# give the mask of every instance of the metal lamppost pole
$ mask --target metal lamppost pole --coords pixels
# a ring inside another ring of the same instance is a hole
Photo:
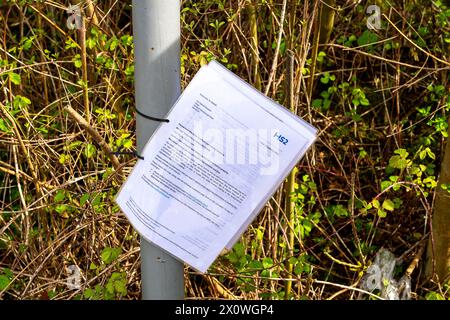
[[[135,96],[137,109],[144,114],[163,119],[180,94],[180,0],[133,0],[133,24],[135,59]],[[142,299],[147,300],[184,299],[184,279],[183,264],[162,250],[141,238],[141,263],[142,285]],[[138,114],[136,131],[137,139],[137,149],[138,153],[142,152],[144,146],[160,123],[145,118]]]

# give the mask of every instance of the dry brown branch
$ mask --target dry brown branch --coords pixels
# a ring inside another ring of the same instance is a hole
[[[114,168],[118,171],[121,169],[121,165],[117,158],[113,153],[109,146],[100,134],[90,125],[86,121],[79,113],[70,106],[66,106],[64,109],[81,127],[87,131],[87,132],[94,140],[100,147],[105,154],[112,162]]]

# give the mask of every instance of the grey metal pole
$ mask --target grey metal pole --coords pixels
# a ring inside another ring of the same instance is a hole
[[[180,0],[133,0],[133,27],[135,51],[135,95],[137,108],[143,113],[155,117],[164,118],[169,110],[180,94]],[[141,238],[141,258],[142,298],[145,300],[184,299],[184,269],[183,264],[157,247]],[[137,115],[137,126],[136,131],[138,152],[142,151],[145,144],[160,124]]]

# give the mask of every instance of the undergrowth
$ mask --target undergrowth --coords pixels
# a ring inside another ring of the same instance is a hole
[[[314,58],[312,47],[317,26],[318,4],[314,1],[246,1],[207,0],[203,1],[182,1],[181,16],[182,36],[181,67],[182,85],[186,86],[198,69],[214,58],[277,101],[286,105],[285,68],[288,49],[293,50],[295,58],[294,90],[296,112],[319,129],[319,139],[298,166],[294,192],[286,197],[286,184],[281,186],[249,229],[231,251],[221,256],[205,276],[185,267],[186,298],[274,299],[357,299],[360,280],[380,248],[387,248],[400,258],[395,275],[402,276],[417,256],[422,261],[412,271],[412,298],[417,299],[449,299],[448,287],[424,280],[422,255],[430,232],[430,218],[443,144],[447,137],[450,100],[448,85],[450,29],[450,9],[441,1],[402,1],[382,2],[382,29],[367,30],[365,5],[350,1],[337,1],[338,11],[329,43],[320,46]],[[133,151],[135,146],[133,41],[130,1],[93,1],[95,17],[87,20],[84,45],[81,33],[66,28],[68,1],[4,1],[0,2],[0,114],[0,299],[140,299],[139,238],[113,200],[120,186],[112,163],[95,142],[63,109],[70,106],[84,116],[113,150]],[[118,158],[126,174],[136,161],[129,155]],[[295,203],[294,220],[291,226],[287,212],[287,197]],[[80,271],[80,286],[70,287],[74,266]],[[83,8],[88,12],[90,1],[82,1]],[[292,231],[295,245],[288,240]],[[279,38],[281,24],[284,31]]]

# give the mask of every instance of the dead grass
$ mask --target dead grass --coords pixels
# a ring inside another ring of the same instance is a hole
[[[421,106],[429,83],[441,83],[447,87],[448,55],[434,53],[417,45],[411,23],[416,28],[428,24],[424,21],[435,13],[435,9],[413,10],[405,7],[402,0],[384,9],[386,28],[377,32],[380,40],[375,49],[357,45],[347,46],[336,42],[341,36],[360,35],[365,31],[365,16],[352,1],[337,1],[340,8],[329,45],[320,46],[318,50],[326,53],[326,62],[318,63],[314,75],[303,70],[313,70],[310,62],[319,4],[292,5],[293,1],[267,1],[256,4],[258,29],[250,22],[247,0],[211,1],[183,1],[182,41],[183,85],[187,84],[203,62],[213,57],[220,60],[243,78],[256,85],[279,102],[285,103],[285,49],[292,49],[295,57],[293,84],[295,111],[321,130],[318,141],[298,166],[297,182],[306,174],[318,187],[305,195],[314,198],[296,213],[303,217],[318,211],[322,218],[311,222],[311,235],[301,238],[298,229],[302,220],[297,218],[293,249],[289,247],[289,229],[284,186],[280,188],[242,239],[247,261],[262,261],[269,257],[274,265],[266,270],[250,271],[231,262],[227,255],[220,257],[208,275],[198,274],[186,267],[186,297],[190,299],[244,299],[283,298],[286,280],[294,283],[290,298],[327,299],[355,299],[360,291],[357,287],[364,270],[380,247],[387,247],[403,259],[403,274],[427,240],[434,193],[416,195],[417,186],[398,194],[404,204],[385,219],[371,213],[364,214],[357,207],[357,201],[384,197],[379,184],[387,179],[385,170],[394,149],[411,147],[420,136],[427,136],[432,130],[424,123],[444,109],[440,101],[427,119],[417,119],[415,107]],[[117,141],[126,133],[134,141],[134,109],[132,74],[133,48],[120,38],[131,34],[131,16],[130,1],[94,1],[95,18],[87,20],[86,47],[77,32],[66,29],[66,3],[48,0],[26,4],[4,3],[0,5],[0,53],[1,119],[8,122],[8,130],[0,130],[0,274],[4,267],[12,272],[11,284],[0,295],[4,299],[78,299],[85,289],[105,285],[113,272],[124,271],[127,275],[127,299],[140,299],[139,239],[113,202],[113,198],[119,187],[110,157],[104,154],[86,130],[65,112],[67,105],[78,111],[113,149],[117,149]],[[328,110],[313,108],[313,102],[325,88],[320,79],[327,71],[336,76],[335,83],[349,82],[365,91],[371,105],[360,111],[361,121],[355,121],[349,114],[355,109],[349,101],[336,97]],[[421,261],[412,272],[414,298],[422,297],[429,290],[438,290],[432,283],[422,282]],[[307,255],[310,270],[298,274],[287,272],[286,264],[292,252],[296,258]],[[69,291],[66,284],[69,265],[79,266],[82,277],[82,288]],[[113,264],[102,264],[101,253],[106,247],[121,248],[123,252]],[[341,218],[329,213],[329,207],[337,205],[347,208],[348,216]],[[125,175],[132,167],[135,160],[123,155],[119,160]],[[31,103],[14,108],[12,104],[19,96],[27,97]],[[436,135],[435,151],[438,165],[442,137]],[[388,41],[398,42],[401,47],[391,50],[382,49]],[[90,47],[93,28],[103,35]],[[14,84],[10,72],[21,74],[21,84]],[[210,24],[217,20],[226,22],[217,31]],[[428,42],[437,45],[437,36],[432,33]],[[89,195],[89,201],[81,201],[83,195]],[[84,7],[89,8],[89,1],[83,1]],[[368,154],[360,157],[361,148]],[[86,63],[82,62],[85,49]],[[80,82],[84,77],[87,87]]]

